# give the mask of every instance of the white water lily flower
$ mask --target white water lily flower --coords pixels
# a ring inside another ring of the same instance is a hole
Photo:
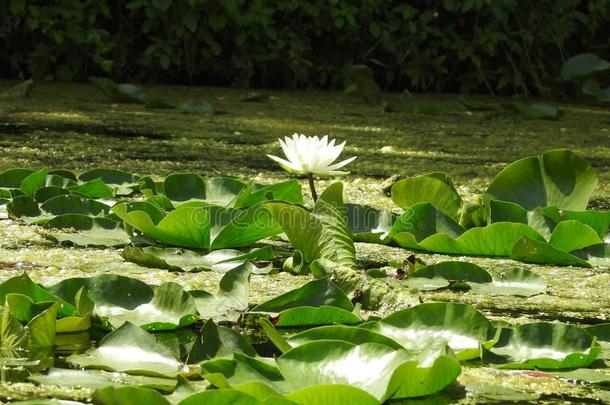
[[[285,137],[284,140],[278,138],[286,159],[271,155],[266,155],[277,163],[288,172],[300,174],[313,174],[325,176],[338,175],[344,175],[350,173],[336,170],[345,166],[354,160],[355,156],[334,164],[333,163],[340,155],[345,145],[345,141],[339,145],[335,145],[335,140],[328,141],[328,135],[321,138],[317,136],[312,137],[294,133],[292,137]]]

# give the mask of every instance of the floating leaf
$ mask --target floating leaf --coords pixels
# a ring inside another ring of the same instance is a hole
[[[511,106],[524,116],[529,119],[557,119],[561,117],[562,113],[560,109],[554,105],[548,103],[540,102],[532,102],[512,101]]]
[[[323,305],[337,307],[349,311],[353,311],[353,305],[343,291],[327,278],[322,278],[308,282],[303,286],[274,298],[253,308],[252,311],[261,312],[280,312],[292,308],[307,306],[319,307]]]
[[[472,282],[468,283],[474,293],[490,295],[510,295],[528,297],[544,293],[546,290],[547,285],[543,278],[530,270],[518,268],[513,268],[501,274],[499,279],[495,279],[489,283]]]
[[[204,101],[199,101],[189,100],[179,103],[176,107],[176,109],[184,113],[195,114],[214,114],[214,108],[212,104],[208,102]]]
[[[469,281],[479,283],[488,283],[492,281],[492,277],[489,273],[479,266],[472,263],[456,261],[447,261],[436,264],[423,267],[408,276],[402,283],[419,290],[433,290],[448,287],[450,283],[456,281],[465,282]]]
[[[479,357],[479,346],[494,339],[495,329],[487,319],[478,311],[469,305],[453,303],[426,303],[396,312],[377,322],[369,323],[362,326],[393,339],[408,350],[420,351],[433,344],[444,340],[456,353],[460,361]]]
[[[393,349],[383,345],[372,343],[366,343],[358,345],[343,341],[321,341],[310,342],[296,347],[276,359],[279,368],[283,377],[296,388],[322,384],[339,384],[352,385],[364,390],[379,400],[385,400],[395,392],[389,392],[388,385],[396,368],[411,359],[411,355],[406,351]]]
[[[216,207],[200,207],[184,206],[170,212],[156,224],[149,213],[142,210],[138,207],[130,206],[124,202],[113,207],[112,211],[122,219],[125,223],[141,232],[146,236],[152,238],[169,245],[198,249],[214,249],[249,246],[258,240],[278,234],[282,230],[275,222],[267,211],[258,206],[254,206],[244,210],[227,209]]]
[[[200,336],[195,342],[188,356],[188,364],[197,363],[215,358],[232,357],[234,353],[240,353],[251,357],[256,356],[256,352],[250,343],[238,332],[230,328],[222,326],[217,326],[210,318],[202,327]]]
[[[166,177],[163,184],[163,188],[166,195],[169,199],[175,202],[196,201],[205,201],[210,204],[225,206],[229,204],[246,185],[245,183],[237,179],[228,177],[204,178],[194,173],[175,173]]]
[[[610,243],[604,243],[587,247],[581,250],[571,252],[571,254],[580,258],[587,261],[592,265],[607,266],[610,262]]]
[[[553,231],[548,243],[555,248],[561,250],[568,252],[581,249],[593,245],[599,244],[603,242],[593,228],[574,220],[566,220],[558,223]]]
[[[455,221],[459,221],[462,200],[454,186],[451,179],[442,173],[431,173],[400,180],[393,185],[391,191],[392,199],[400,208],[408,209],[417,203],[429,203]]]
[[[75,291],[84,288],[90,298],[95,304],[95,313],[106,319],[110,326],[116,328],[128,321],[147,330],[170,330],[190,324],[198,319],[195,300],[177,284],[170,282],[164,283],[154,289],[138,280],[123,276],[107,274],[88,278],[74,278],[65,280],[51,287],[49,290],[68,300],[75,295]]]
[[[379,401],[374,397],[365,391],[353,386],[340,384],[321,384],[313,386],[305,387],[294,391],[286,395],[285,398],[295,403],[303,405],[315,404],[336,405],[342,405],[348,403],[362,405],[378,405]]]
[[[118,84],[110,79],[106,78],[89,77],[89,81],[106,95],[111,102],[122,103],[146,104],[146,95],[136,86],[128,84]]]
[[[362,322],[362,319],[354,313],[341,308],[324,305],[319,307],[301,306],[284,310],[278,316],[275,326],[280,327],[295,327],[314,326],[332,324],[353,324]]]
[[[260,102],[265,101],[269,99],[268,95],[256,92],[249,92],[239,97],[238,100],[244,102]]]
[[[610,87],[602,88],[600,84],[596,81],[592,79],[587,79],[583,84],[581,90],[584,94],[591,96],[595,98],[600,102],[610,102]]]
[[[91,368],[97,368],[134,374],[169,377],[174,377],[182,370],[182,364],[177,360],[172,352],[157,341],[155,337],[132,323],[126,322],[119,328],[105,336],[100,342],[98,348],[92,348],[81,354],[71,354],[66,360],[70,363],[80,367]]]
[[[411,248],[440,253],[491,256],[509,256],[515,244],[525,236],[533,240],[545,240],[540,234],[525,224],[501,222],[482,227],[472,228],[455,238],[445,233],[435,233],[418,242],[413,234],[406,232],[402,232],[393,236],[394,240],[402,247]]]
[[[602,71],[610,69],[610,62],[607,61],[594,54],[588,53],[583,53],[572,57],[564,63],[561,69],[561,75],[563,79],[568,80],[588,76],[596,72]]]
[[[102,198],[106,199],[110,199],[114,197],[114,193],[112,188],[106,184],[103,180],[98,178],[93,180],[75,185],[68,186],[67,189],[71,191],[85,196],[89,198],[95,199]]]
[[[395,370],[388,387],[388,392],[393,392],[392,398],[410,398],[421,397],[439,392],[455,382],[461,371],[460,363],[450,349],[444,344],[430,346],[417,355],[416,359],[408,362],[401,365]]]
[[[47,170],[43,168],[29,175],[23,179],[20,186],[20,190],[26,195],[33,197],[36,191],[41,187],[45,186],[47,175]]]
[[[581,258],[554,247],[544,241],[536,240],[526,237],[524,237],[514,244],[512,252],[509,256],[513,259],[529,263],[551,264],[568,266],[591,267],[591,264]]]
[[[21,294],[30,298],[34,303],[51,302],[55,302],[59,303],[58,312],[59,316],[69,316],[74,315],[76,310],[73,304],[68,301],[74,299],[79,289],[74,290],[73,294],[66,300],[62,299],[52,291],[33,282],[27,274],[28,273],[23,273],[22,275],[13,277],[0,284],[0,302],[4,302],[7,295],[13,293]]]
[[[50,235],[54,239],[60,243],[67,243],[79,246],[96,246],[111,247],[124,246],[132,241],[120,222],[105,218],[93,218],[85,215],[75,214],[68,214],[55,217],[47,221],[43,227],[54,230]],[[55,230],[67,228],[74,229],[76,232],[61,232]]]
[[[97,370],[78,370],[58,368],[53,368],[44,374],[34,374],[28,377],[28,380],[45,385],[53,385],[65,388],[81,388],[98,389],[111,386],[116,387],[127,386],[151,388],[168,393],[174,390],[176,383],[176,379],[146,376],[139,376],[113,372],[113,373]]]
[[[286,340],[290,347],[296,347],[312,341],[329,340],[346,341],[358,345],[365,343],[374,343],[383,345],[395,349],[402,349],[401,345],[388,337],[368,329],[339,325],[331,325],[327,326],[323,326],[306,330],[295,335]]]
[[[274,258],[273,254],[270,247],[258,248],[246,253],[237,250],[229,249],[222,249],[203,254],[184,249],[148,247],[143,248],[131,247],[125,247],[122,253],[124,259],[145,267],[162,268],[174,271],[185,271],[189,272],[207,270],[222,272],[226,272],[242,264],[248,260],[270,260]]]
[[[203,319],[224,317],[229,313],[239,311],[243,311],[248,308],[250,275],[254,266],[250,262],[246,262],[241,265],[230,270],[221,278],[219,285],[219,291],[213,295],[207,292],[198,290],[189,292],[194,297],[198,312]]]
[[[356,241],[374,243],[388,243],[387,237],[398,217],[399,216],[388,210],[379,210],[371,206],[354,204],[345,204],[346,211],[347,223],[353,238]]]
[[[486,201],[493,200],[509,201],[520,205],[528,210],[540,207],[554,206],[561,209],[574,210],[585,210],[591,195],[597,184],[597,177],[593,169],[586,161],[576,154],[567,150],[558,149],[546,152],[541,155],[524,158],[512,163],[502,170],[494,179],[488,188],[484,197]]]
[[[594,339],[590,334],[575,326],[555,323],[538,322],[518,326],[512,329],[508,329],[501,337],[499,341],[491,350],[494,354],[502,357],[506,363],[500,366],[504,368],[516,368],[559,369],[587,367],[594,361],[600,350]]]

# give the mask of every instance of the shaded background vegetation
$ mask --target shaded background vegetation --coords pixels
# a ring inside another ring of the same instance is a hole
[[[608,59],[610,55],[607,29],[610,18],[610,0],[416,0],[412,1],[356,0],[54,0],[5,0],[0,3],[0,76],[18,78],[34,77],[66,81],[80,81],[91,75],[101,75],[124,81],[246,86],[340,88],[344,86],[344,68],[349,63],[366,64],[373,68],[378,81],[388,90],[485,92],[496,94],[519,93],[545,95],[561,86],[556,80],[562,63],[575,54],[588,51]]]

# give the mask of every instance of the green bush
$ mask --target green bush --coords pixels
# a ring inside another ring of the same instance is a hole
[[[552,88],[563,62],[575,54],[589,51],[607,59],[610,55],[606,29],[610,16],[610,0],[416,0],[408,1],[367,0],[64,0],[4,0],[0,5],[0,59],[9,62],[0,66],[0,76],[48,77],[61,80],[82,80],[89,75],[107,75],[117,80],[264,86],[341,88],[344,84],[344,67],[352,62],[372,66],[382,87],[398,90],[406,88],[422,91],[480,91],[494,93],[530,93],[543,94]]]

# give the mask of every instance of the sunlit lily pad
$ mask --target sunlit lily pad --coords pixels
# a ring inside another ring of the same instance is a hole
[[[96,218],[85,215],[77,214],[67,214],[54,217],[46,222],[44,227],[53,231],[49,233],[50,237],[60,243],[72,244],[79,246],[93,246],[112,247],[123,246],[131,242],[130,236],[126,232],[121,223],[107,218]],[[71,228],[75,232],[59,231],[59,229]]]
[[[571,210],[585,210],[598,180],[594,170],[585,160],[578,155],[568,150],[559,149],[546,152],[541,155],[524,158],[512,163],[502,170],[494,179],[486,191],[485,196],[486,201],[492,199],[512,202],[516,203],[529,210],[539,207],[551,206]]]
[[[301,287],[274,298],[253,308],[252,311],[265,312],[280,312],[292,308],[307,306],[319,307],[324,305],[337,307],[349,311],[353,311],[353,305],[343,291],[327,278],[321,278],[310,282]]]
[[[514,268],[502,273],[499,278],[495,278],[489,283],[472,282],[468,283],[474,293],[490,295],[510,295],[528,297],[544,293],[546,290],[547,285],[543,278],[537,274],[529,270],[520,268]]]
[[[182,364],[177,360],[172,352],[157,341],[155,337],[132,323],[126,322],[121,327],[105,336],[100,342],[98,347],[89,349],[84,354],[73,354],[65,359],[70,363],[80,367],[89,368],[96,368],[133,374],[168,377],[175,377],[182,369]]]
[[[420,351],[433,344],[444,341],[455,351],[460,361],[479,357],[479,346],[493,340],[495,333],[495,329],[489,321],[478,311],[469,305],[453,303],[426,303],[410,308],[398,311],[377,322],[366,323],[362,326],[390,338],[401,344],[406,350]]]
[[[452,180],[442,173],[431,173],[400,180],[393,185],[391,191],[393,201],[402,208],[407,209],[417,203],[429,203],[439,210],[444,213],[457,222],[459,219],[462,202],[461,198],[454,186]]]
[[[79,370],[59,368],[53,368],[42,374],[40,373],[31,375],[28,379],[39,384],[48,385],[53,385],[68,388],[86,388],[95,389],[104,388],[110,386],[116,387],[125,386],[146,387],[155,389],[164,392],[171,392],[176,385],[176,380],[172,378],[168,378],[145,376],[132,375],[123,373],[109,372],[101,370]]]
[[[498,342],[491,350],[494,354],[503,358],[505,363],[500,367],[507,368],[567,369],[572,368],[587,367],[595,360],[601,349],[590,334],[575,326],[565,324],[538,322],[518,326],[512,329],[506,329]]]
[[[255,249],[249,252],[244,252],[232,249],[223,249],[212,251],[208,253],[199,253],[185,249],[167,248],[147,247],[143,248],[133,247],[125,247],[122,253],[123,258],[142,266],[167,269],[173,271],[197,271],[208,270],[220,272],[226,272],[242,264],[247,260],[270,260],[274,258],[273,254],[270,247]]]

